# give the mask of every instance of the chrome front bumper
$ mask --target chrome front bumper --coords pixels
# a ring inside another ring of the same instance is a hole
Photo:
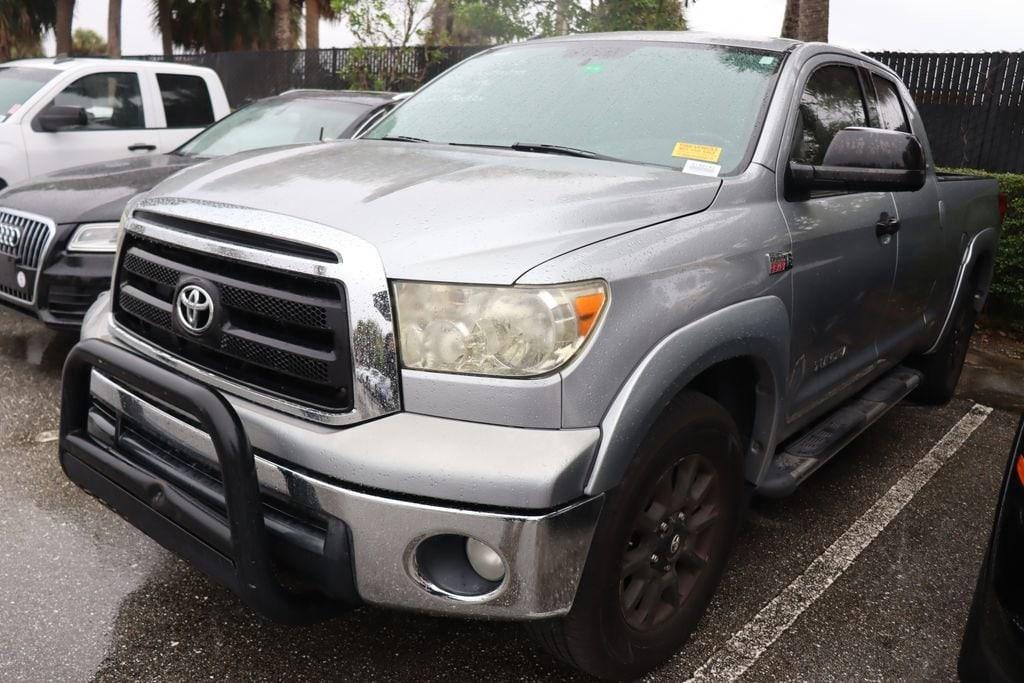
[[[467,509],[451,504],[402,499],[353,489],[308,475],[258,456],[254,459],[260,487],[285,497],[292,504],[318,516],[340,520],[350,528],[352,561],[356,591],[363,601],[377,605],[451,615],[511,619],[535,619],[563,614],[571,608],[602,503],[601,496],[571,503],[553,511],[526,514]],[[439,587],[419,570],[416,549],[425,539],[444,534],[472,537],[492,547],[505,562],[506,572],[499,585],[483,595],[459,595]],[[91,379],[92,398],[209,466],[218,463],[210,436],[152,401],[146,400],[94,370]],[[89,433],[99,429],[100,421],[89,418]]]

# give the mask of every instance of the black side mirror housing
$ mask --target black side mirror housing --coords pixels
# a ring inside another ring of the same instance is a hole
[[[857,127],[849,127],[837,133],[828,148],[821,165],[810,165],[792,161],[789,165],[789,181],[793,189],[802,193],[814,191],[866,192],[902,192],[919,190],[924,184],[926,176],[926,162],[922,146],[914,135],[896,131]]]
[[[88,124],[88,118],[84,109],[80,107],[59,105],[51,105],[40,112],[34,122],[38,126],[38,130],[45,132],[56,132]]]

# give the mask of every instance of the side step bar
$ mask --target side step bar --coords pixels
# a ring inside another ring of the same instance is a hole
[[[901,366],[893,370],[796,439],[781,446],[775,456],[764,481],[757,489],[758,494],[774,497],[789,495],[806,479],[916,388],[922,379],[921,372]]]

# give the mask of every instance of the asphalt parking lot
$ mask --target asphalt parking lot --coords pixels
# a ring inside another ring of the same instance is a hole
[[[574,677],[538,650],[514,624],[449,620],[366,608],[314,627],[292,628],[263,623],[226,592],[156,545],[64,479],[56,458],[60,366],[71,342],[18,315],[0,312],[0,680],[384,680],[568,680]],[[966,394],[942,409],[900,405],[787,500],[755,500],[725,580],[703,624],[684,651],[650,679],[684,681],[696,672],[707,679],[777,680],[870,679],[953,680],[959,642],[1017,416],[999,407],[988,413]]]

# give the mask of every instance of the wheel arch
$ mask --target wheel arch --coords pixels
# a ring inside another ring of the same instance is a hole
[[[788,364],[790,327],[787,309],[779,297],[766,296],[731,305],[685,326],[663,338],[634,369],[603,418],[601,443],[585,488],[585,494],[594,495],[617,485],[633,457],[639,444],[672,399],[681,391],[688,388],[701,391],[741,414],[734,416],[746,441],[744,470],[747,481],[757,482],[767,467],[777,434]]]
[[[980,231],[972,238],[964,252],[958,270],[954,287],[942,326],[933,343],[923,355],[927,355],[936,352],[949,331],[958,305],[964,295],[971,293],[970,287],[979,295],[976,299],[975,306],[979,312],[987,297],[993,276],[995,253],[1000,232],[995,228],[987,228]]]

